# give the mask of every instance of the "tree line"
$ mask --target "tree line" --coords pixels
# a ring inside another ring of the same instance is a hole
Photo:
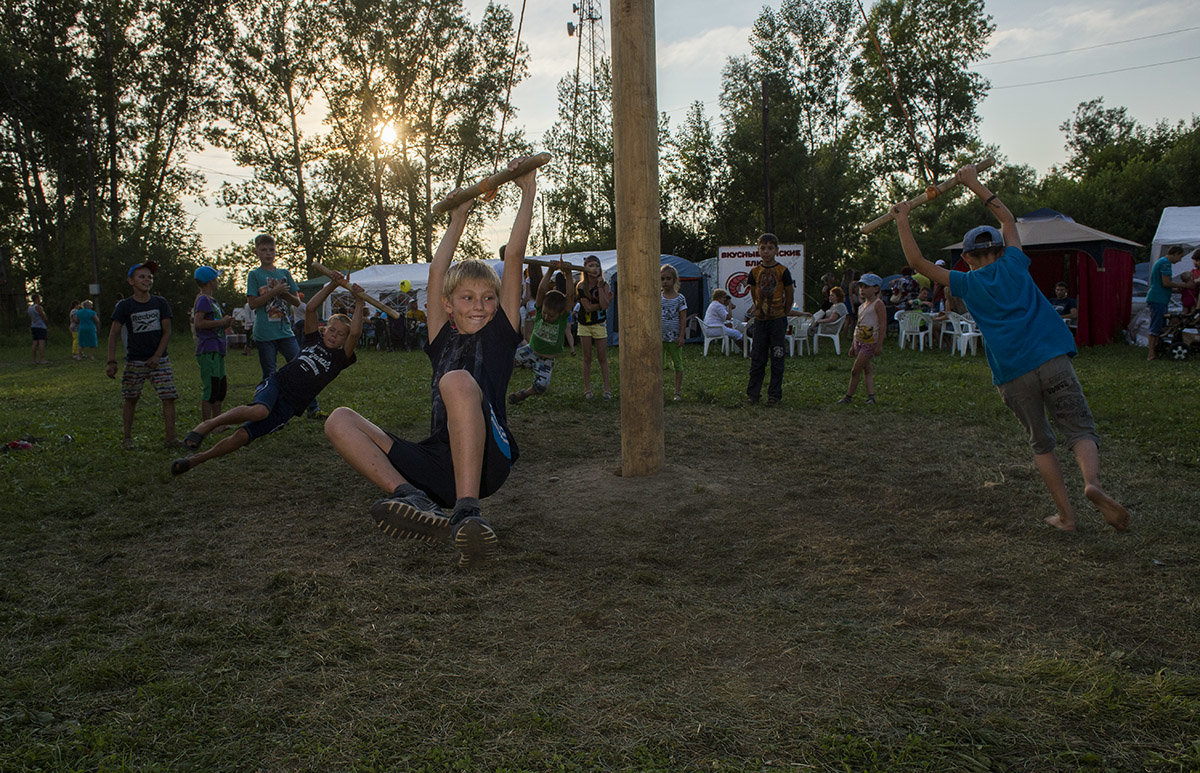
[[[510,69],[515,84],[528,72],[528,52],[516,46],[512,10],[492,3],[474,23],[457,0],[229,0],[13,0],[0,14],[0,67],[9,74],[0,90],[0,281],[11,298],[35,281],[51,308],[63,308],[96,278],[107,293],[124,290],[124,268],[141,260],[157,260],[160,292],[188,294],[192,268],[203,263],[235,267],[247,258],[241,246],[206,256],[184,206],[204,196],[205,171],[188,162],[204,146],[224,149],[248,174],[223,183],[216,197],[233,221],[253,230],[273,232],[296,251],[284,259],[303,275],[316,260],[335,267],[428,259],[440,224],[426,214],[452,188],[484,176],[509,157],[530,150],[516,106],[504,104]],[[1061,126],[1069,159],[1043,176],[980,141],[978,109],[990,85],[975,69],[995,28],[982,0],[878,0],[863,18],[854,0],[783,0],[778,9],[763,8],[753,26],[750,52],[725,63],[718,120],[695,103],[675,126],[665,114],[660,122],[660,203],[663,250],[695,261],[713,256],[720,244],[750,243],[770,222],[782,241],[806,243],[810,280],[845,266],[889,272],[902,261],[893,228],[863,238],[858,228],[894,200],[908,197],[967,161],[996,156],[989,183],[1018,213],[1046,206],[1123,237],[1148,244],[1163,206],[1200,201],[1198,120],[1143,126],[1100,98],[1079,104]],[[609,249],[615,242],[609,73],[603,65],[583,96],[570,73],[559,84],[559,119],[541,141],[554,155],[532,239],[536,250]],[[974,202],[952,195],[913,214],[928,249],[938,250],[985,216]],[[506,205],[502,192],[473,223],[476,228]],[[478,230],[462,245],[466,255],[486,253]],[[504,146],[496,152],[502,118]]]

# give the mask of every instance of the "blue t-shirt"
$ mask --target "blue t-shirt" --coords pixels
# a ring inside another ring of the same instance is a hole
[[[1165,255],[1154,263],[1149,273],[1149,285],[1145,299],[1146,303],[1155,303],[1165,305],[1169,303],[1172,293],[1172,289],[1162,285],[1162,278],[1171,279],[1172,275],[1172,263]]]
[[[995,384],[1002,384],[1036,368],[1051,359],[1064,354],[1074,356],[1076,349],[1073,334],[1029,275],[1030,260],[1019,248],[1009,246],[996,261],[978,270],[950,272],[950,286],[953,294],[963,300],[985,339],[986,354]]]
[[[292,327],[292,318],[291,307],[283,297],[277,296],[267,303],[255,309],[255,317],[252,334],[255,340],[268,341],[294,337],[295,333]],[[268,290],[269,279],[286,281],[291,293],[295,294],[300,290],[288,270],[280,268],[269,270],[260,267],[249,271],[247,286],[247,297],[256,297]]]

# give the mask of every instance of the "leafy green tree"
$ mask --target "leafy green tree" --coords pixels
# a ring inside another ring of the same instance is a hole
[[[558,83],[558,119],[543,136],[544,145],[557,161],[546,169],[546,175],[551,184],[543,193],[551,242],[540,245],[545,252],[611,249],[616,241],[615,192],[613,171],[612,89],[611,62],[606,58],[596,66],[594,83],[580,83],[577,73],[565,77]]]
[[[983,0],[881,0],[872,7],[865,25],[859,30],[862,51],[851,67],[851,93],[858,107],[857,118],[880,174],[901,175],[892,179],[893,189],[912,188],[914,179],[925,185],[943,178],[954,171],[954,160],[963,149],[977,143],[979,117],[976,108],[986,94],[988,82],[970,68],[986,57],[985,48],[995,26],[985,12]]]

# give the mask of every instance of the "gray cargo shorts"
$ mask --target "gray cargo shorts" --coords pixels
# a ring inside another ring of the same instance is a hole
[[[1094,421],[1069,357],[1061,355],[1020,376],[996,387],[1005,404],[1016,416],[1028,433],[1030,446],[1036,455],[1051,452],[1056,446],[1055,427],[1070,449],[1080,440],[1089,438],[1099,444]]]

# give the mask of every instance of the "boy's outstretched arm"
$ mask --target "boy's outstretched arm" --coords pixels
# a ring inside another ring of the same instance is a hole
[[[448,320],[449,316],[443,304],[444,278],[465,228],[468,215],[474,204],[473,199],[468,199],[452,210],[449,225],[430,263],[427,287],[427,334],[430,341],[434,339]]]
[[[348,358],[353,355],[358,342],[361,338],[365,315],[366,304],[363,300],[356,298],[355,305],[351,321],[350,331],[347,340],[344,345],[344,352]],[[363,288],[356,284],[351,285],[356,290],[362,292]]]
[[[319,315],[325,301],[332,292],[345,277],[339,272],[333,270],[331,279],[315,293],[308,301],[305,308],[305,314],[304,335],[315,332],[319,329]]]
[[[942,266],[938,266],[924,258],[912,232],[908,216],[911,206],[906,202],[900,202],[892,206],[892,211],[897,226],[901,245],[908,264],[917,272],[940,284],[949,285],[949,270]]]
[[[500,297],[500,305],[516,331],[521,331],[520,314],[522,287],[522,268],[531,227],[533,207],[536,191],[536,169],[531,171],[514,180],[521,190],[521,200],[505,250]],[[517,158],[509,162],[509,168],[515,168],[524,158]]]
[[[1006,246],[1021,248],[1021,242],[1016,226],[1016,219],[1005,204],[979,181],[975,165],[969,164],[961,168],[956,174],[958,181],[977,195],[998,220],[1001,226],[1001,231]]]

